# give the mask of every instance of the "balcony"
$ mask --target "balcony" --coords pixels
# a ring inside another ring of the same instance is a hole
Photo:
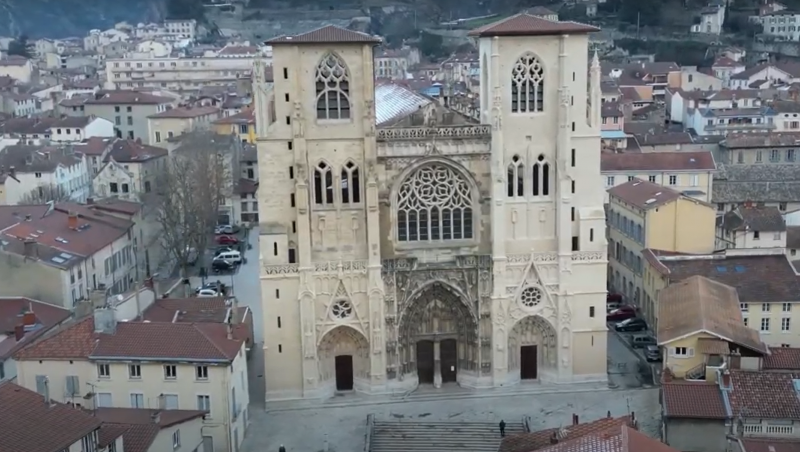
[[[705,131],[722,131],[727,132],[737,130],[772,130],[776,128],[775,124],[771,123],[727,123],[723,124],[718,124],[706,125],[704,128]]]

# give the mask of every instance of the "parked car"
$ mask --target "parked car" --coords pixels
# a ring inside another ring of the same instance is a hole
[[[646,334],[636,334],[631,336],[630,340],[631,344],[634,348],[644,348],[652,345],[656,345],[656,340],[653,336]]]
[[[607,313],[609,313],[618,309],[623,306],[622,305],[622,304],[618,302],[609,302],[611,303],[607,303],[606,307],[607,309]]]
[[[224,295],[222,293],[210,288],[204,288],[197,292],[197,296],[200,297],[220,297]]]
[[[218,292],[222,292],[223,291],[222,286],[223,288],[223,284],[219,281],[214,281],[212,282],[207,282],[206,284],[199,286],[195,289],[195,293],[198,293],[202,290],[206,289],[210,289]]]
[[[645,349],[644,354],[647,361],[654,362],[660,361],[662,360],[660,348],[656,345],[648,345]]]
[[[239,241],[238,238],[235,237],[231,235],[218,235],[215,239],[216,243],[220,244],[221,245],[237,245]]]
[[[213,260],[211,265],[212,271],[216,273],[229,272],[233,271],[236,265],[228,261],[221,259],[217,260]]]
[[[237,251],[234,247],[228,246],[219,246],[215,249],[214,254],[214,256],[217,256],[225,252],[232,251]]]
[[[234,264],[237,265],[242,263],[242,259],[240,251],[235,251],[231,250],[233,251],[228,251],[221,253],[213,258],[215,260],[225,260]]]
[[[647,324],[644,319],[638,318],[629,318],[627,319],[615,324],[615,330],[619,332],[638,332],[647,330]]]
[[[630,306],[621,306],[619,308],[607,313],[607,321],[620,321],[632,318],[636,316],[636,313],[634,308]]]

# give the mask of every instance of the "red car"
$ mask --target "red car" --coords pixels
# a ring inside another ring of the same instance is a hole
[[[223,245],[234,245],[238,244],[239,241],[236,237],[228,235],[218,235],[215,239],[218,244]]]
[[[607,303],[617,302],[620,303],[622,302],[622,295],[617,293],[608,293],[607,296]]]
[[[607,314],[607,321],[621,321],[636,317],[636,312],[634,308],[630,306],[624,306],[612,311]]]

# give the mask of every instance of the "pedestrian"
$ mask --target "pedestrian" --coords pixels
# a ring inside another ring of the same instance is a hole
[[[286,450],[284,446],[285,445],[280,445],[279,450],[279,452],[286,452]]]
[[[501,437],[503,437],[505,436],[505,432],[506,422],[505,424],[504,420],[501,420],[499,424],[500,433]]]

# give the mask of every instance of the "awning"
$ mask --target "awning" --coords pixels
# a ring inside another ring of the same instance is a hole
[[[605,130],[601,132],[601,139],[625,139],[629,137],[624,131],[618,130]]]

